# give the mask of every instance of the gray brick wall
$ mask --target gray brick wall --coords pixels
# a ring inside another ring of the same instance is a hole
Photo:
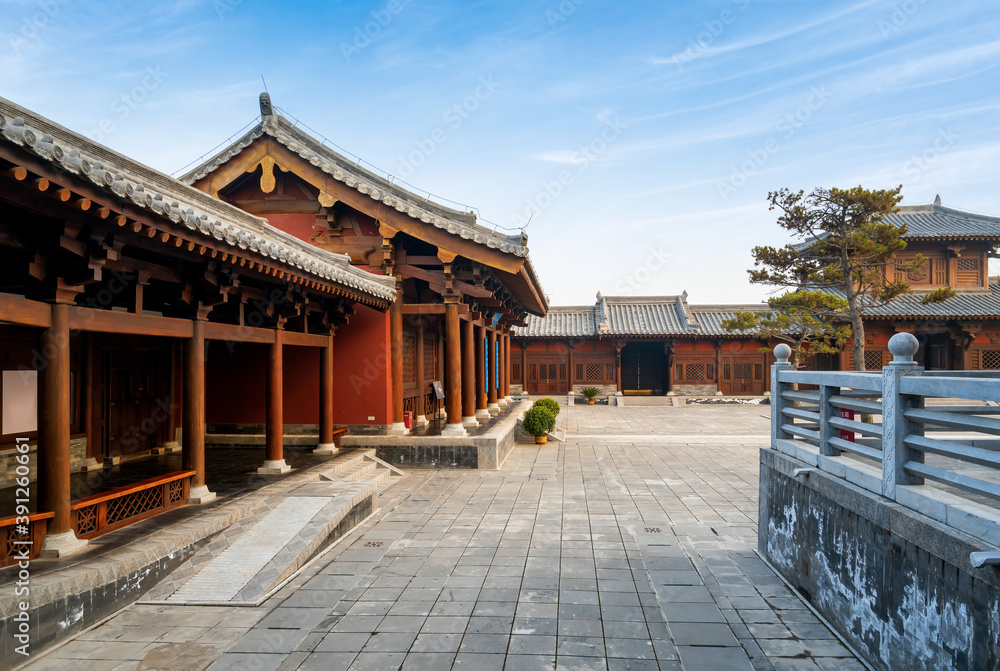
[[[14,449],[0,450],[0,488],[15,486],[16,470],[17,464],[15,457],[21,453]],[[86,437],[71,439],[70,447],[71,451],[71,472],[77,472],[82,470],[86,459]],[[37,445],[31,444],[29,448],[29,477],[32,482],[37,481],[38,470],[37,465]]]

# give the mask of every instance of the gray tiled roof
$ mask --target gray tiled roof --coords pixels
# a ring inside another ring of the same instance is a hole
[[[670,335],[696,333],[697,325],[689,322],[683,303],[685,296],[641,297],[604,297],[608,313],[609,334],[645,336],[656,335]]]
[[[527,327],[515,328],[515,335],[522,338],[559,337],[708,336],[753,335],[753,331],[730,332],[722,328],[721,321],[735,317],[738,312],[756,312],[769,310],[767,304],[703,306],[688,305],[686,292],[676,296],[640,297],[603,296],[599,293],[594,307],[552,307],[545,318],[529,316]]]
[[[719,305],[689,306],[691,316],[698,325],[700,335],[754,335],[756,331],[750,330],[729,331],[722,327],[722,321],[730,319],[734,319],[739,312],[761,312],[770,311],[768,304],[763,303],[743,305]]]
[[[1000,317],[1000,277],[989,277],[989,291],[963,291],[954,297],[939,303],[924,305],[920,302],[922,294],[918,293],[905,295],[898,297],[886,305],[865,310],[864,314],[868,317],[933,318],[941,319],[946,318],[973,319],[996,318]],[[831,290],[831,293],[843,296],[843,292]]]
[[[5,99],[0,97],[0,141],[11,143],[33,153],[56,168],[91,182],[121,199],[203,235],[241,249],[246,249],[314,276],[390,302],[395,298],[394,278],[377,276],[350,266],[349,256],[327,252],[269,225],[266,221],[113,151]]]
[[[896,225],[907,224],[907,239],[979,237],[1000,238],[1000,218],[964,212],[945,207],[937,202],[929,205],[900,207],[898,212],[886,216],[885,220]]]
[[[565,307],[551,307],[545,317],[540,317],[533,315],[527,316],[527,327],[515,327],[516,334],[522,337],[596,337],[598,332],[595,306]]]
[[[360,166],[358,162],[345,157],[311,136],[278,114],[262,115],[261,121],[246,134],[202,164],[180,177],[184,183],[193,184],[238,155],[260,137],[267,135],[335,179],[365,195],[412,218],[429,224],[465,239],[520,257],[528,257],[527,237],[524,233],[508,236],[476,224],[476,214],[455,210],[431,201],[405,189],[383,177]]]
[[[884,216],[884,220],[897,226],[907,224],[906,240],[987,238],[1000,242],[1000,217],[970,213],[942,206],[939,196],[933,204],[899,207],[898,212]],[[816,240],[811,238],[791,245],[800,252],[807,249]]]

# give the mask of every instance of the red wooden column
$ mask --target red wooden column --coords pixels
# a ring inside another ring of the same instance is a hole
[[[84,336],[84,351],[82,393],[82,408],[81,408],[83,428],[86,435],[86,458],[82,471],[87,472],[103,469],[103,465],[97,461],[96,456],[98,452],[94,427],[94,388],[96,384],[95,373],[95,358],[96,354],[93,341],[94,335],[87,332]]]
[[[445,322],[446,394],[447,423],[441,435],[460,436],[468,435],[462,423],[462,381],[461,358],[461,330],[457,303],[450,302],[445,304]]]
[[[616,357],[616,383],[618,393],[623,391],[621,372],[621,351],[624,345],[616,343],[615,345]],[[668,380],[672,379],[668,374]]]
[[[509,329],[505,334],[504,341],[504,397],[508,404],[512,402],[510,389],[511,383],[512,368],[511,355],[511,344],[512,334]]]
[[[395,300],[390,308],[390,336],[392,399],[392,425],[390,429],[390,435],[401,435],[408,432],[405,427],[403,415],[404,400],[403,395],[404,390],[403,379],[403,322],[402,315],[403,293],[401,288],[397,288]]]
[[[497,334],[498,356],[499,367],[498,365],[499,388],[497,389],[498,402],[499,407],[506,408],[507,404],[506,385],[507,374],[506,339],[506,326],[501,326]]]
[[[266,376],[266,442],[265,446],[266,454],[264,464],[256,471],[260,474],[280,474],[291,470],[283,458],[283,332],[280,328],[275,330],[275,341],[269,347]]]
[[[316,454],[327,455],[338,453],[338,449],[333,436],[334,417],[333,412],[334,396],[333,389],[334,385],[333,362],[333,333],[329,333],[327,337],[326,345],[321,349],[320,374],[320,408],[319,439],[317,448],[312,452]]]
[[[192,338],[185,340],[182,420],[183,424],[182,441],[182,461],[185,469],[197,472],[191,479],[188,503],[204,503],[214,499],[216,495],[207,488],[205,477],[205,357],[204,320],[194,320]]]
[[[51,324],[42,332],[39,349],[44,358],[38,380],[38,478],[40,511],[51,511],[55,516],[48,521],[46,538],[41,551],[41,557],[62,558],[79,552],[87,546],[87,540],[77,539],[72,523],[70,481],[71,464],[70,441],[70,352],[69,307],[65,304],[53,304],[51,308]]]
[[[419,315],[416,319],[415,357],[417,396],[415,403],[414,420],[414,426],[425,426],[427,423],[425,406],[427,393],[427,382],[424,377],[425,355],[424,341],[425,337],[425,319]]]
[[[497,390],[497,374],[498,366],[496,345],[497,341],[497,334],[495,328],[488,329],[488,376],[487,395],[488,403],[487,408],[491,415],[495,415],[500,412],[500,408],[498,404]]]
[[[488,408],[488,397],[486,388],[487,374],[487,365],[485,347],[487,340],[485,323],[475,326],[475,340],[474,344],[475,350],[476,388],[476,410],[475,415],[478,420],[487,420],[491,417]]]
[[[461,363],[462,369],[462,424],[467,427],[478,427],[479,423],[475,416],[475,376],[474,353],[474,332],[475,328],[471,321],[465,321],[461,323],[462,337],[462,359]]]

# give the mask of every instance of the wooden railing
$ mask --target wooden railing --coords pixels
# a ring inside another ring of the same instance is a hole
[[[143,519],[183,505],[187,501],[190,479],[196,471],[176,471],[171,473],[76,500],[71,503],[73,527],[79,538],[92,538]]]
[[[38,557],[45,538],[47,526],[47,520],[55,515],[51,512],[35,513],[28,515],[28,524],[17,524],[18,517],[9,517],[0,519],[0,539],[3,543],[0,556],[0,567],[12,565],[24,559],[32,560]]]
[[[925,371],[912,361],[919,344],[914,336],[902,332],[890,339],[889,347],[895,359],[880,372],[796,372],[788,361],[790,350],[786,344],[775,347],[777,362],[772,369],[771,447],[819,469],[927,515],[995,545],[1000,545],[1000,520],[994,501],[1000,501],[1000,423],[1000,407],[982,402],[1000,402],[1000,371]],[[960,404],[927,407],[926,399],[957,399]],[[794,389],[798,385],[815,385],[817,389],[808,391]],[[797,475],[807,475],[809,469],[799,469]]]

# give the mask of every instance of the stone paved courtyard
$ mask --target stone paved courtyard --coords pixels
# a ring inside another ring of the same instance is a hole
[[[864,669],[756,555],[758,448],[767,444],[768,406],[720,406],[619,408],[579,406],[562,410],[569,440],[540,447],[520,444],[500,471],[413,470],[380,499],[381,511],[258,608],[135,605],[29,665],[29,669],[218,669],[431,670],[608,669],[613,670]]]

